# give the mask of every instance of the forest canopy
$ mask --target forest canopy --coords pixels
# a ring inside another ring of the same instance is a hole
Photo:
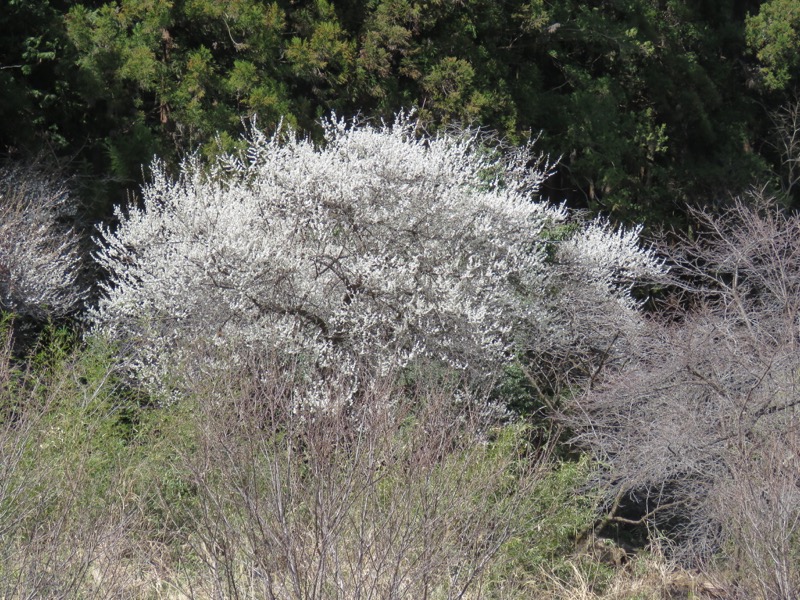
[[[141,166],[157,155],[176,161],[199,148],[208,156],[236,148],[245,121],[257,117],[260,128],[273,129],[281,119],[319,139],[319,119],[332,113],[390,119],[398,110],[415,108],[431,131],[455,122],[489,128],[516,142],[530,132],[543,132],[540,148],[562,161],[544,193],[624,222],[681,223],[687,205],[714,203],[758,180],[779,180],[783,159],[774,146],[776,136],[770,115],[791,101],[797,83],[800,6],[795,0],[698,2],[684,0],[510,1],[316,0],[221,0],[11,1],[0,13],[0,152],[11,158],[43,153],[67,162],[82,176],[85,196],[102,217],[142,180]]]

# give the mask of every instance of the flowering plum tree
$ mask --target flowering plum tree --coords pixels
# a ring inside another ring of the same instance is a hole
[[[11,311],[19,315],[36,318],[61,317],[77,310],[84,295],[76,282],[79,264],[78,243],[73,232],[60,226],[58,220],[69,212],[68,192],[64,184],[35,168],[9,167],[0,171],[0,309]]]
[[[169,178],[162,165],[154,164],[152,181],[143,189],[143,204],[118,211],[119,228],[101,230],[98,261],[110,274],[102,301],[90,314],[96,328],[122,341],[134,371],[158,384],[173,364],[188,369],[211,368],[210,351],[198,362],[198,348],[220,351],[225,360],[239,360],[249,351],[274,347],[321,370],[353,371],[364,366],[375,373],[425,357],[483,376],[510,358],[513,345],[563,335],[562,300],[557,291],[566,285],[565,273],[582,279],[573,289],[584,287],[595,303],[610,302],[628,318],[636,306],[628,291],[634,278],[660,270],[658,259],[638,246],[637,231],[615,232],[599,220],[559,242],[553,232],[567,223],[567,210],[533,200],[550,167],[545,157],[534,155],[531,145],[506,153],[487,149],[483,135],[473,131],[419,137],[413,119],[401,114],[393,125],[350,124],[334,119],[325,122],[325,140],[321,147],[291,134],[272,137],[253,131],[245,157],[225,156],[204,167],[197,158],[186,162],[177,181]]]

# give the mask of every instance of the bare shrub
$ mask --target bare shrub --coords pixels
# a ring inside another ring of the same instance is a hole
[[[260,378],[217,380],[214,386],[198,389],[199,430],[195,452],[184,452],[180,460],[198,497],[196,511],[191,519],[165,506],[176,522],[196,523],[187,537],[194,554],[202,559],[203,567],[194,571],[192,592],[227,598],[461,598],[481,586],[483,577],[500,547],[521,527],[539,516],[516,513],[540,478],[545,452],[530,449],[520,426],[500,426],[496,411],[458,393],[453,384],[421,380],[402,388],[388,379],[375,379],[366,386],[357,401],[351,401],[347,378],[330,378],[327,396],[341,399],[322,410],[310,409],[305,394],[317,394],[316,388],[298,382],[297,372],[280,371],[264,363],[246,373],[263,372]]]
[[[718,514],[727,516],[722,526],[729,545],[725,550],[735,559],[737,569],[746,571],[748,578],[738,584],[745,597],[752,597],[759,593],[766,599],[795,599],[800,588],[800,421],[795,413],[770,435],[764,435],[755,443],[746,445],[741,450],[744,454],[737,463],[732,464],[729,479],[721,484],[712,496],[713,506]]]
[[[124,508],[124,487],[107,497],[103,490],[114,489],[112,458],[104,454],[112,449],[102,445],[107,420],[102,401],[109,390],[104,377],[83,384],[78,381],[89,373],[66,357],[59,357],[54,364],[35,369],[12,361],[11,336],[3,329],[0,350],[0,597],[9,599],[38,598],[118,598],[129,585],[122,558],[130,547],[131,514]]]
[[[75,312],[85,296],[77,283],[79,264],[78,244],[74,232],[60,224],[60,220],[70,214],[69,192],[63,183],[35,166],[29,167],[14,166],[0,169],[0,309],[35,318],[60,317]]]
[[[800,510],[795,436],[800,405],[798,335],[800,312],[800,217],[782,213],[769,201],[757,196],[749,205],[742,200],[722,216],[699,213],[700,233],[671,251],[675,289],[683,290],[681,296],[659,316],[651,320],[631,349],[628,365],[607,372],[572,402],[567,420],[576,428],[575,442],[591,450],[605,468],[599,484],[608,492],[608,522],[655,524],[678,544],[683,557],[703,561],[718,552],[747,556],[738,565],[757,576],[764,598],[796,598],[799,584],[796,566]],[[639,514],[624,511],[634,503]]]
[[[777,154],[781,163],[776,173],[781,192],[788,197],[792,197],[796,191],[800,180],[800,96],[796,96],[777,109],[767,115],[772,123],[770,144]]]

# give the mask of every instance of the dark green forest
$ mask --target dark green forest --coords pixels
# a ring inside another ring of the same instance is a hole
[[[800,7],[790,0],[755,1],[613,0],[586,2],[531,0],[344,0],[340,1],[182,0],[124,0],[114,1],[8,0],[0,13],[0,151],[5,159],[46,158],[76,177],[91,218],[102,217],[142,180],[142,168],[156,155],[174,162],[192,151],[210,155],[236,146],[245,122],[257,118],[259,127],[273,129],[281,119],[315,137],[319,118],[331,114],[390,119],[397,110],[414,108],[430,131],[456,122],[488,128],[513,141],[540,134],[540,148],[561,161],[556,175],[548,183],[545,196],[631,223],[684,225],[686,206],[718,205],[753,184],[773,186],[792,205],[797,200],[783,138],[794,133],[780,115],[794,106],[799,73]]]

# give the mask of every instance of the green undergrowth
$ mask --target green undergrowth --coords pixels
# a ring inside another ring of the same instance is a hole
[[[242,392],[248,387],[221,380],[164,406],[130,387],[116,365],[114,347],[93,337],[82,340],[65,329],[49,328],[28,356],[13,356],[9,323],[5,323],[0,342],[0,597],[108,598],[113,597],[170,598],[240,597],[341,598],[360,586],[409,598],[422,589],[432,597],[452,597],[464,585],[465,598],[520,598],[558,578],[569,581],[576,537],[594,519],[595,497],[582,491],[593,466],[587,459],[559,460],[539,446],[532,427],[519,419],[485,429],[467,427],[463,411],[435,401],[448,393],[428,388],[404,404],[405,389],[396,398],[391,418],[376,411],[356,429],[333,417],[270,412]],[[339,571],[332,571],[321,557],[336,557]],[[374,557],[393,557],[393,572]],[[309,575],[317,574],[324,584],[314,588]],[[355,560],[359,552],[373,559]]]

